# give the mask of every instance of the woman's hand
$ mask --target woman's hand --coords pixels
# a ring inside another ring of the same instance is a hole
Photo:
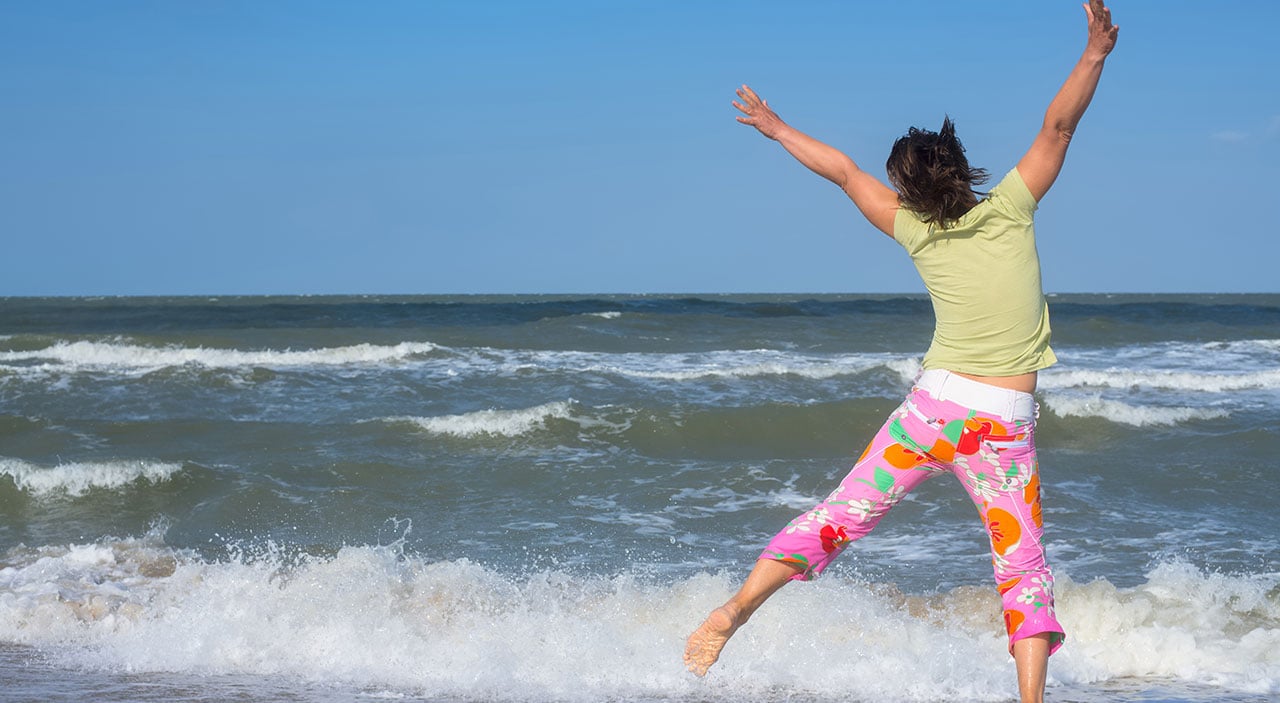
[[[1117,40],[1119,27],[1111,23],[1111,10],[1104,5],[1103,0],[1092,0],[1084,6],[1088,19],[1088,41],[1086,53],[1092,54],[1094,58],[1103,59],[1113,50]]]
[[[735,92],[743,102],[733,101],[733,105],[746,115],[736,117],[738,122],[755,127],[764,136],[777,141],[781,132],[787,126],[775,112],[768,106],[767,102],[761,98],[751,89],[744,85]]]

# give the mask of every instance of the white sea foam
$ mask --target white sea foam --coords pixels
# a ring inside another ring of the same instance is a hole
[[[609,359],[599,359],[583,367],[582,371],[609,373],[638,378],[678,381],[793,376],[819,380],[864,373],[879,367],[886,367],[902,375],[907,371],[913,376],[919,365],[915,358],[875,354],[855,355],[809,355],[769,350],[707,352],[699,354],[617,355]]]
[[[71,496],[80,496],[92,489],[117,489],[142,480],[155,484],[166,481],[182,469],[182,464],[150,461],[123,461],[66,463],[53,466],[40,466],[17,459],[0,457],[0,476],[9,476],[18,489],[33,495],[41,496],[61,493]]]
[[[148,540],[11,550],[0,570],[0,642],[27,643],[75,666],[116,671],[270,675],[371,687],[391,696],[404,693],[428,699],[509,701],[688,700],[720,701],[791,698],[837,700],[854,691],[865,701],[1007,700],[1015,688],[992,588],[968,585],[934,596],[904,596],[893,588],[834,577],[785,589],[732,641],[707,682],[686,674],[679,659],[684,637],[708,610],[726,599],[736,584],[727,576],[697,576],[658,583],[626,575],[584,575],[551,570],[514,578],[465,561],[424,562],[404,555],[395,547],[347,547],[331,558],[306,558],[292,567],[275,558],[207,562]],[[1142,586],[1120,590],[1103,581],[1080,586],[1060,577],[1058,609],[1070,638],[1050,669],[1050,687],[1131,677],[1181,680],[1260,695],[1280,693],[1280,606],[1274,593],[1280,574],[1241,576],[1204,574],[1184,565],[1168,563],[1153,570]]]
[[[597,312],[585,313],[586,316],[598,317],[604,319],[617,319],[621,317],[623,313],[619,311],[607,311],[603,312]]]
[[[247,350],[173,346],[155,347],[118,342],[62,341],[40,350],[0,352],[0,363],[34,365],[43,369],[147,371],[163,368],[189,365],[210,368],[319,366],[380,364],[401,361],[437,350],[438,346],[428,342],[404,342],[392,345],[361,344],[348,346],[302,350]]]
[[[1221,418],[1229,415],[1228,411],[1218,408],[1162,407],[1130,404],[1117,400],[1104,398],[1099,394],[1078,396],[1061,393],[1046,393],[1045,406],[1058,417],[1100,417],[1110,421],[1139,427],[1154,426],[1168,426],[1191,421]]]
[[[571,418],[575,402],[571,399],[566,401],[552,402],[528,408],[509,410],[487,409],[463,414],[427,417],[404,416],[383,418],[384,423],[408,423],[431,433],[466,438],[484,435],[515,437],[543,427],[548,420]]]
[[[918,377],[922,369],[922,359],[918,357],[906,357],[887,360],[885,364],[890,370],[896,372],[900,377],[904,383],[911,383]]]
[[[1074,641],[1057,657],[1054,665],[1072,681],[1096,681],[1122,677],[1170,677],[1233,688],[1260,695],[1280,693],[1280,601],[1275,590],[1280,583],[1280,573],[1240,576],[1201,572],[1185,563],[1165,563],[1148,573],[1146,584],[1132,589],[1117,589],[1105,580],[1071,588],[1061,599],[1059,611],[1065,629],[1074,634]]]
[[[1050,369],[1041,374],[1040,388],[1056,389],[1088,387],[1161,389],[1219,393],[1239,390],[1280,388],[1280,369],[1272,369],[1247,373],[1231,374],[1182,371],[1113,368],[1102,370],[1079,369],[1067,370]]]

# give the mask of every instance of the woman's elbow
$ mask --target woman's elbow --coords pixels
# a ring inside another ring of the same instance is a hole
[[[1054,123],[1046,122],[1041,131],[1054,142],[1059,144],[1064,147],[1070,144],[1073,137],[1076,125],[1064,122],[1060,122]]]

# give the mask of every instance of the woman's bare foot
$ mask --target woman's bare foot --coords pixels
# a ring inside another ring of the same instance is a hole
[[[729,605],[725,605],[713,610],[706,619],[688,638],[683,658],[687,669],[698,676],[704,676],[708,670],[718,659],[721,651],[729,639],[739,627],[738,611]]]
[[[688,638],[683,658],[687,669],[696,675],[703,676],[717,660],[727,641],[772,594],[802,571],[798,564],[778,561],[770,558],[760,558],[736,595],[722,606],[712,611],[705,620]]]

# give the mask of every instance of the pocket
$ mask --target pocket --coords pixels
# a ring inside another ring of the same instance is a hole
[[[1021,434],[1009,436],[1001,435],[987,435],[983,441],[992,448],[997,450],[1030,446],[1032,442],[1030,433],[1021,433]]]

